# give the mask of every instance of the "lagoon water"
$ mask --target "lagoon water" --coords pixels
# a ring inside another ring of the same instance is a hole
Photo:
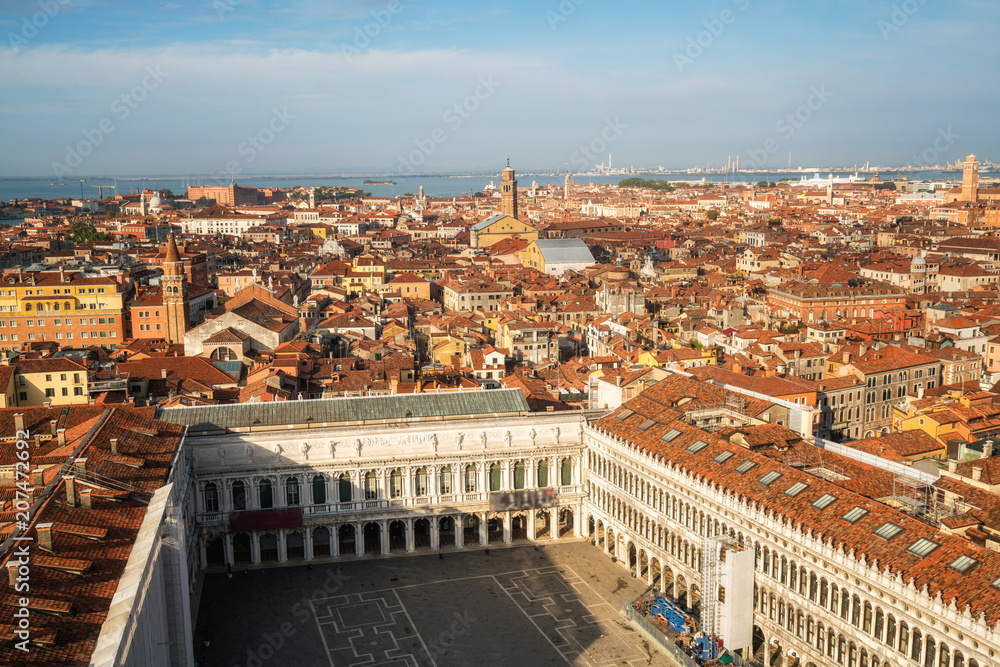
[[[425,194],[432,197],[452,197],[482,191],[491,181],[499,188],[500,178],[498,173],[494,175],[422,175],[400,176],[299,176],[293,175],[236,177],[237,184],[249,187],[289,187],[340,186],[360,188],[377,196],[397,196],[416,192],[423,186]],[[0,201],[38,197],[46,199],[65,197],[96,197],[102,185],[105,198],[114,193],[113,186],[117,183],[118,192],[125,194],[142,188],[169,189],[179,196],[190,185],[226,184],[225,180],[206,176],[168,176],[145,178],[122,178],[98,177],[86,178],[84,182],[70,177],[57,182],[50,178],[0,179]],[[703,178],[711,182],[752,183],[762,180],[776,181],[783,178],[798,180],[804,176],[811,178],[815,172],[786,172],[723,174],[690,174],[686,172],[646,173],[635,175],[642,178],[678,181],[698,181]],[[544,174],[518,173],[519,188],[527,188],[534,180],[540,187],[549,184],[562,185],[566,174]],[[613,184],[629,176],[619,174],[605,175],[575,174],[572,181],[577,184]],[[911,180],[961,180],[961,172],[914,171],[908,175]],[[395,180],[395,185],[363,184],[367,180]],[[880,173],[880,178],[887,180],[895,176],[892,171]],[[980,177],[1000,177],[1000,173],[983,173]],[[846,173],[841,172],[834,175],[845,178]],[[824,178],[828,172],[819,172]]]

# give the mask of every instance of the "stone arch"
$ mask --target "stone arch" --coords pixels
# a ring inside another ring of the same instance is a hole
[[[381,552],[382,532],[381,525],[377,522],[372,521],[365,523],[362,529],[362,536],[364,548],[364,553],[373,553],[377,554]]]
[[[206,566],[210,567],[217,566],[223,566],[227,564],[227,560],[225,550],[225,541],[222,535],[214,534],[210,534],[205,537]]]
[[[234,563],[252,563],[252,542],[250,533],[240,532],[234,534],[232,538],[233,548]]]
[[[321,526],[313,529],[312,534],[313,557],[326,557],[332,555],[331,550],[331,537],[330,530],[325,526]]]
[[[339,527],[337,538],[338,542],[339,553],[347,555],[355,553],[357,548],[356,544],[358,539],[355,526],[352,524],[344,524]]]
[[[289,531],[285,534],[286,558],[289,560],[300,560],[305,558],[305,543],[303,531],[298,529]]]
[[[259,549],[261,562],[277,562],[279,559],[278,535],[271,531],[266,531],[258,535]]]

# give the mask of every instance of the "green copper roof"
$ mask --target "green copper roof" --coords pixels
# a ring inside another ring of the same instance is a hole
[[[163,421],[188,426],[191,433],[236,430],[277,428],[291,426],[316,426],[349,423],[375,423],[413,419],[435,419],[529,412],[529,408],[521,391],[517,389],[502,389],[420,394],[404,394],[388,396],[356,397],[207,406],[178,407],[157,409],[156,418]]]

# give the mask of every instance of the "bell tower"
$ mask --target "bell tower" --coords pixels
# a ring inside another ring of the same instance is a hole
[[[962,197],[963,201],[976,203],[978,200],[978,191],[979,179],[978,170],[979,164],[976,155],[969,155],[966,160],[963,166]]]
[[[501,180],[501,194],[502,202],[501,213],[514,218],[518,218],[517,199],[517,183],[514,170],[510,165],[508,157],[506,168],[503,170]]]
[[[190,305],[188,299],[188,285],[183,263],[179,255],[174,235],[172,232],[168,239],[166,254],[163,265],[164,274],[162,280],[162,300],[165,312],[166,336],[167,342],[173,344],[183,344],[189,321],[190,313]]]

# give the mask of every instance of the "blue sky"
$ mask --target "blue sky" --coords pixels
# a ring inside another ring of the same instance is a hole
[[[612,155],[613,166],[725,165],[728,155],[771,167],[802,166],[911,163],[916,156],[952,162],[971,152],[1000,162],[1000,127],[996,124],[999,4],[990,0],[873,2],[864,0],[658,2],[578,0],[491,3],[358,0],[349,2],[236,0],[6,0],[0,4],[0,176],[81,177],[91,175],[237,174],[497,171],[508,156],[519,170],[588,168]]]

